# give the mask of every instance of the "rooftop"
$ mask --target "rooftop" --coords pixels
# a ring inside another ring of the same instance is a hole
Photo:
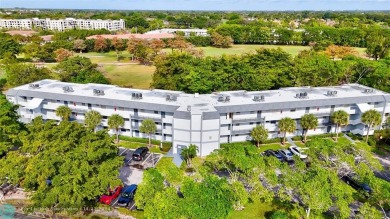
[[[217,110],[221,112],[250,111],[254,108],[270,109],[279,107],[288,108],[297,108],[302,107],[302,101],[308,101],[303,105],[308,106],[308,102],[314,106],[368,102],[390,101],[390,94],[358,84],[347,84],[339,86],[321,87],[298,87],[282,88],[278,90],[258,91],[233,91],[217,92],[210,94],[188,94],[178,91],[161,90],[157,89],[147,90],[122,88],[114,85],[90,84],[81,84],[69,83],[46,79],[33,83],[40,85],[34,88],[27,84],[9,90],[7,94],[15,94],[20,91],[43,93],[49,93],[55,96],[68,95],[76,97],[81,101],[81,97],[98,98],[108,100],[112,103],[116,101],[124,101],[130,103],[143,105],[148,104],[162,106],[162,105],[174,107],[180,111],[188,111],[187,107],[190,106],[192,112],[211,112]],[[70,87],[73,92],[65,92],[63,87]],[[100,95],[93,91],[101,91]]]

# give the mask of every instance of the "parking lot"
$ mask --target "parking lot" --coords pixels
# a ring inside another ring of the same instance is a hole
[[[120,170],[120,174],[119,178],[120,178],[124,186],[122,190],[123,191],[132,184],[138,185],[142,182],[143,172],[145,169],[154,167],[162,157],[162,154],[152,153],[148,152],[142,161],[136,161],[131,158],[135,150],[133,149],[119,148],[119,156],[124,156],[124,163]],[[116,198],[111,204],[112,207],[117,207],[117,202],[119,198]],[[133,202],[129,204],[128,209],[134,209],[135,207]]]

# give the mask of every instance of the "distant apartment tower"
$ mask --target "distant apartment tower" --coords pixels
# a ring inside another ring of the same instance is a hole
[[[45,19],[33,18],[31,19],[0,19],[0,28],[7,29],[27,29],[40,28],[46,30],[51,30],[62,31],[70,29],[85,29],[89,30],[106,29],[110,31],[116,31],[120,30],[125,29],[125,22],[123,19],[117,20],[100,20],[80,19],[68,18],[64,19],[54,20],[47,18]]]
[[[185,34],[183,35],[187,37],[192,35],[197,36],[208,36],[208,32],[207,29],[158,29],[160,30],[155,30],[144,33],[147,34],[163,34],[161,33],[168,34],[176,34],[179,32],[181,32]]]

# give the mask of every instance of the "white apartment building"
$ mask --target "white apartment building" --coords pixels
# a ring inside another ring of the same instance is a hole
[[[187,94],[179,91],[126,89],[111,85],[91,84],[79,84],[67,83],[54,80],[44,80],[21,86],[8,90],[6,94],[8,100],[20,106],[18,112],[21,117],[21,121],[27,123],[37,116],[41,116],[46,120],[59,120],[55,113],[58,106],[67,105],[72,111],[71,120],[83,123],[86,111],[93,110],[100,112],[104,117],[98,129],[107,128],[107,118],[113,114],[118,114],[125,118],[125,124],[121,129],[121,135],[140,137],[148,137],[138,130],[143,120],[148,119],[154,120],[157,126],[157,131],[152,138],[173,143],[173,153],[180,153],[180,149],[194,143],[199,147],[199,156],[206,156],[219,147],[221,143],[236,142],[249,140],[251,130],[257,125],[263,124],[269,131],[269,137],[274,138],[283,136],[278,129],[278,121],[285,117],[289,117],[297,121],[297,130],[289,136],[302,135],[300,119],[304,114],[311,113],[317,116],[319,120],[319,126],[314,130],[309,130],[308,135],[335,132],[335,126],[330,123],[330,114],[337,110],[343,110],[350,114],[349,125],[342,127],[340,131],[363,135],[367,132],[367,126],[362,123],[361,115],[368,110],[374,109],[380,112],[384,119],[390,115],[390,94],[364,86],[356,84],[348,84],[340,86],[324,87],[296,87],[265,91],[229,91],[202,95],[196,94]],[[379,125],[368,132],[372,134],[375,129],[381,129]]]
[[[18,29],[29,30],[33,28],[32,20],[30,19],[0,19],[0,29]]]
[[[195,35],[196,36],[208,36],[208,32],[207,29],[158,29],[160,30],[155,30],[144,33],[147,34],[162,34],[160,33],[169,34],[175,34],[179,32],[183,32],[185,37],[191,36],[191,34]]]
[[[125,22],[123,19],[117,20],[101,20],[79,19],[69,18],[56,20],[52,20],[48,18],[46,19],[33,18],[31,19],[0,19],[0,28],[9,29],[27,29],[40,28],[48,30],[64,31],[70,29],[87,29],[91,30],[102,29],[106,29],[110,31],[116,31],[120,30],[125,29]]]

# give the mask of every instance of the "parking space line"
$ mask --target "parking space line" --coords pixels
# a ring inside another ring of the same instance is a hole
[[[132,204],[129,208],[129,210],[133,210],[133,209],[135,206],[135,201],[133,199]]]
[[[149,154],[146,158],[142,163],[143,166],[145,163],[151,155],[151,153],[149,153]]]
[[[128,149],[127,149],[125,149],[121,154],[120,152],[119,156],[123,156],[121,155],[128,151]]]

